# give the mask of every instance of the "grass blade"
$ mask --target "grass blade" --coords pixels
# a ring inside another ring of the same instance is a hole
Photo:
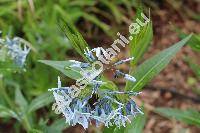
[[[174,118],[178,120],[186,123],[189,124],[200,126],[200,113],[198,111],[190,109],[186,110],[182,111],[184,110],[175,109],[171,108],[157,108],[155,111],[162,115],[166,117]]]

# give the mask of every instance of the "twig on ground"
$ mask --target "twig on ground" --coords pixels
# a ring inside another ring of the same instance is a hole
[[[173,96],[176,96],[176,98],[180,98],[184,100],[188,100],[192,101],[196,103],[200,103],[200,98],[186,95],[181,93],[182,92],[178,92],[176,88],[166,88],[158,87],[151,85],[149,85],[144,88],[147,90],[152,90],[164,92],[164,93],[167,92],[171,93]]]

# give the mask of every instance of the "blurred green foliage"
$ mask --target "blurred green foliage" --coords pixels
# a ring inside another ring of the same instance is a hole
[[[46,93],[47,89],[55,86],[58,72],[39,63],[38,60],[44,59],[51,60],[65,60],[69,58],[73,55],[77,55],[74,51],[71,46],[75,47],[79,55],[83,49],[79,49],[76,47],[85,43],[80,34],[79,38],[70,37],[68,33],[68,40],[59,25],[59,19],[63,19],[71,24],[70,29],[74,24],[78,24],[85,34],[93,34],[97,29],[109,36],[113,37],[114,32],[119,30],[118,24],[122,24],[126,23],[128,17],[133,18],[133,14],[130,13],[133,8],[137,9],[138,5],[137,0],[114,0],[110,1],[106,0],[16,0],[0,0],[0,29],[2,32],[2,36],[19,36],[30,42],[34,49],[29,55],[26,64],[26,70],[12,70],[6,70],[7,67],[12,65],[0,62],[0,95],[5,98],[0,98],[0,117],[4,118],[1,122],[3,126],[10,123],[13,125],[12,132],[20,132],[24,130],[28,130],[31,132],[60,132],[67,127],[63,119],[58,119],[56,115],[51,110],[50,106],[48,106],[53,100],[51,93]],[[141,75],[140,78],[147,82],[154,76],[157,74],[157,71],[147,71],[151,68],[162,70],[172,57],[184,44],[174,45],[179,47],[173,47],[154,57],[140,66],[138,71],[136,74]],[[136,65],[147,49],[148,48],[153,36],[152,23],[143,28],[141,34],[135,37],[131,43],[132,47],[132,51],[131,55],[138,56],[138,60],[132,64]],[[136,123],[128,126],[126,130],[142,132],[146,117],[140,116],[135,118]],[[108,87],[116,89],[116,87],[111,82]],[[167,62],[155,63],[159,59]],[[163,56],[170,51],[172,52],[167,57]],[[142,67],[148,63],[148,70]],[[150,73],[145,79],[144,72]],[[75,40],[75,44],[70,45],[70,41]],[[134,88],[131,84],[131,89],[142,89],[140,88]],[[120,130],[115,129],[115,132],[122,132]],[[143,72],[143,75],[139,73],[139,70]],[[18,122],[12,119],[10,118],[15,118]],[[137,124],[141,122],[141,126]]]
[[[184,122],[188,124],[200,126],[200,113],[197,111],[192,109],[184,110],[169,108],[157,108],[155,111],[167,117],[175,118],[176,119]]]
[[[49,106],[48,111],[43,107],[49,104],[53,100],[49,93],[46,93],[47,89],[55,86],[58,72],[45,66],[38,62],[39,59],[64,60],[73,54],[71,45],[59,25],[59,19],[65,19],[68,23],[83,25],[89,23],[87,33],[95,32],[94,30],[98,29],[111,37],[114,32],[110,30],[110,25],[115,25],[123,22],[123,13],[127,13],[117,5],[125,5],[127,10],[131,8],[132,2],[125,0],[118,0],[109,2],[105,0],[100,1],[96,0],[47,0],[43,1],[39,0],[0,0],[0,24],[1,36],[7,36],[11,37],[18,36],[30,42],[34,50],[28,56],[25,70],[14,69],[10,64],[1,63],[0,71],[3,75],[0,86],[3,91],[1,94],[4,98],[0,100],[1,106],[0,116],[6,118],[7,122],[11,118],[15,118],[20,122],[14,124],[14,130],[19,132],[23,129],[30,130],[33,132],[39,132],[39,130],[46,131],[60,131],[68,125],[58,124],[64,121],[57,121],[53,122],[51,127],[46,126],[49,119],[54,119],[55,115],[51,113]],[[50,112],[41,117],[40,117],[36,111],[38,108],[42,112]],[[12,68],[8,70],[8,66]],[[23,128],[18,124],[22,124]],[[54,125],[57,125],[57,129]],[[80,29],[86,28],[84,27]]]

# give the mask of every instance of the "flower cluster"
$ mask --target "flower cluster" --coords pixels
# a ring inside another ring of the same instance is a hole
[[[72,93],[73,88],[69,87],[62,87],[61,82],[59,77],[58,80],[58,87],[56,88],[49,89],[49,91],[53,91],[53,94],[55,98],[56,103],[55,103],[52,108],[57,114],[61,113],[66,117],[66,122],[72,125],[81,124],[84,128],[88,128],[88,124],[95,123],[97,127],[102,123],[108,127],[114,125],[119,126],[117,127],[125,126],[126,122],[130,122],[129,118],[138,114],[143,114],[139,107],[136,104],[130,97],[138,95],[139,93],[131,91],[126,92],[101,89],[101,87],[105,82],[100,80],[102,75],[100,74],[95,76],[91,82],[89,87],[93,89],[86,94],[73,98]],[[130,81],[135,82],[136,80],[135,78],[118,70],[116,70],[115,74],[115,78],[121,76]],[[87,68],[91,67],[91,63],[84,63],[76,61],[72,61],[75,63],[70,67],[77,67],[83,69],[81,70],[86,70]],[[93,56],[94,49],[90,50],[86,48],[85,54],[89,61],[92,62],[96,61],[94,54]],[[133,60],[133,58],[127,58],[129,59],[122,60],[118,62],[113,64],[112,67],[119,65],[128,61]],[[122,99],[118,98],[122,96]]]
[[[3,47],[6,48],[8,56],[15,62],[15,64],[19,66],[19,67],[23,67],[27,56],[30,51],[30,48],[20,39],[22,38],[15,37],[12,39],[11,39],[7,37],[6,39],[0,39],[0,44],[2,45],[2,49]]]

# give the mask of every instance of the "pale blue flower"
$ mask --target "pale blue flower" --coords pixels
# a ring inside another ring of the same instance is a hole
[[[84,48],[84,53],[86,57],[89,61],[94,62],[96,59],[93,54],[91,49],[90,51],[88,47],[87,46],[85,50]]]
[[[131,61],[135,58],[133,57],[129,58],[126,58],[128,59],[121,60],[115,63],[114,62],[114,66],[120,65],[127,62]]]
[[[134,82],[136,82],[136,79],[132,76],[128,74],[126,74],[120,71],[121,70],[116,70],[115,77],[116,78],[121,76],[125,78],[124,79]]]
[[[97,61],[95,57],[92,52],[96,52],[97,57],[99,53],[101,48],[95,48],[90,51],[87,47],[84,53],[90,62],[90,63],[85,63],[77,61],[71,60],[69,61],[74,64],[69,67],[78,68],[83,71],[81,75],[86,78],[91,77],[91,79],[88,84],[91,85],[92,90],[88,93],[83,94],[79,97],[71,98],[70,93],[72,88],[68,87],[62,87],[61,82],[59,77],[58,80],[58,87],[50,89],[48,90],[52,91],[56,101],[60,106],[59,107],[62,113],[66,118],[66,122],[72,125],[81,124],[86,130],[91,122],[91,121],[95,120],[96,126],[103,124],[108,127],[114,125],[118,127],[124,126],[125,128],[127,122],[131,122],[128,117],[134,117],[138,114],[143,114],[139,107],[135,103],[129,96],[136,96],[140,94],[140,92],[136,92],[130,91],[126,92],[107,90],[101,90],[100,87],[106,82],[101,81],[102,72],[92,72],[87,70],[91,68],[93,62]],[[126,74],[116,69],[115,77],[122,77],[127,80],[134,82],[137,80],[133,76]],[[132,56],[131,58],[125,59],[117,62],[112,65],[112,68],[122,64],[134,59]],[[118,99],[116,95],[127,95],[128,103],[123,103]],[[97,100],[93,103],[89,102],[93,97],[94,95],[97,96]],[[95,74],[93,77],[91,76]]]
[[[10,57],[18,66],[23,67],[27,56],[30,51],[30,49],[25,43],[21,41],[23,39],[16,37],[15,37],[12,39],[11,39],[7,37],[6,39],[2,39],[0,40],[0,44],[1,44],[5,47],[7,48],[8,54]]]

